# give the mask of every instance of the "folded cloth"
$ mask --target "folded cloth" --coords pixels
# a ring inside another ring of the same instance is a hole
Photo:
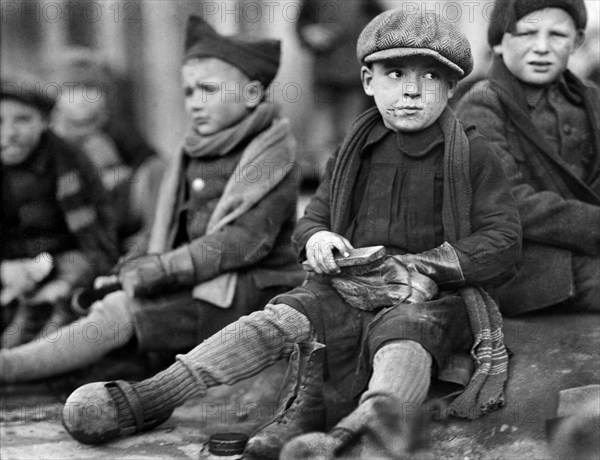
[[[342,268],[341,273],[333,277],[331,281],[332,286],[348,304],[355,308],[368,311],[383,307],[388,307],[402,303],[418,303],[433,299],[438,295],[438,289],[436,283],[428,277],[419,273],[414,269],[410,269],[393,256],[387,256],[381,260],[366,265]]]

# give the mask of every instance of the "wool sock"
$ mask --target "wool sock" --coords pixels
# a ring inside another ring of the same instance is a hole
[[[339,422],[336,427],[346,429],[356,433],[360,432],[376,415],[373,406],[380,397],[394,397],[394,402],[402,405],[401,409],[408,414],[416,412],[425,399],[430,385],[432,360],[431,356],[418,342],[406,340],[396,340],[387,343],[377,351],[373,359],[373,373],[367,389],[361,397],[359,405],[351,414]]]
[[[126,304],[127,298],[124,292],[120,291],[108,296],[93,305],[88,316],[59,329],[47,330],[33,341],[17,347],[8,349],[0,349],[0,383],[12,383],[30,381],[52,377],[84,367],[95,362],[111,351],[127,344],[134,335],[131,316]]]
[[[144,418],[149,419],[157,417],[182,404],[192,396],[204,395],[207,388],[222,384],[230,385],[255,375],[278,360],[289,356],[293,350],[293,344],[310,340],[314,333],[307,316],[284,304],[273,305],[269,304],[262,310],[243,317],[209,338],[185,355],[178,355],[175,363],[165,370],[146,380],[132,385],[142,401]],[[110,387],[109,391],[116,404],[120,428],[127,428],[133,425],[133,417],[124,397],[118,388]]]

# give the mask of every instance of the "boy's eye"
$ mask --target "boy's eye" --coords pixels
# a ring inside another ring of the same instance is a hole
[[[31,120],[31,117],[26,115],[20,115],[22,116],[18,116],[15,118],[15,122],[18,123],[22,124],[27,123]]]
[[[424,80],[425,79],[430,80],[434,80],[438,78],[438,76],[436,73],[432,72],[429,72],[423,75]]]
[[[515,34],[518,37],[527,37],[535,35],[536,32],[534,31],[522,31],[524,32],[519,32]]]
[[[193,95],[193,88],[189,87],[185,87],[184,90],[184,95],[187,97],[189,97]]]
[[[401,78],[402,75],[400,71],[392,71],[388,73],[388,76],[393,79],[396,79]]]

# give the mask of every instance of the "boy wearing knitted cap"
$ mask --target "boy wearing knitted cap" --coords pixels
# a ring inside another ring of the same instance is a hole
[[[295,224],[298,183],[292,169],[296,147],[287,120],[280,116],[277,106],[262,96],[277,72],[279,61],[279,42],[274,40],[251,40],[240,37],[222,37],[200,18],[192,17],[189,23],[182,77],[189,128],[178,152],[162,182],[147,255],[123,261],[115,268],[115,275],[96,278],[96,286],[108,290],[111,285],[121,287],[93,304],[86,317],[61,330],[54,330],[55,341],[40,341],[9,350],[0,349],[0,382],[9,383],[45,378],[87,366],[111,351],[135,341],[141,351],[187,351],[234,320],[263,306],[273,296],[301,283],[303,275],[291,246],[291,234]],[[99,340],[90,340],[86,331],[92,327]]]
[[[107,272],[117,259],[115,225],[108,198],[98,177],[79,149],[67,143],[49,127],[49,113],[56,102],[45,90],[44,82],[34,76],[18,75],[0,80],[0,121],[1,141],[0,150],[1,216],[0,271],[2,323],[1,349],[6,349],[18,346],[33,339],[42,327],[43,322],[53,327],[63,326],[74,318],[69,306],[69,300],[74,290],[90,285],[98,274]],[[48,306],[52,306],[52,316],[44,316]],[[14,306],[14,313],[8,321]]]
[[[236,382],[255,374],[280,358],[291,357],[280,408],[273,420],[253,435],[246,448],[247,458],[277,458],[285,442],[306,432],[324,429],[323,374],[336,390],[359,406],[339,422],[340,415],[327,414],[330,425],[339,421],[329,434],[293,441],[281,458],[287,459],[306,451],[306,458],[328,458],[354,443],[364,432],[372,432],[395,457],[403,436],[395,428],[382,426],[379,411],[389,409],[399,418],[418,411],[427,394],[432,376],[467,386],[451,407],[454,414],[472,419],[502,404],[507,358],[501,335],[498,309],[484,288],[513,274],[520,247],[520,224],[507,182],[499,164],[484,140],[469,129],[466,133],[446,106],[460,78],[470,72],[472,63],[468,40],[452,25],[434,15],[409,15],[400,10],[390,10],[376,17],[362,32],[357,47],[365,92],[375,98],[376,107],[360,116],[329,165],[324,179],[295,230],[294,238],[301,259],[306,258],[311,269],[304,285],[272,299],[264,310],[243,318],[177,360],[169,371],[130,386],[121,382],[90,384],[71,394],[64,411],[65,427],[81,442],[99,442],[135,431],[134,414],[124,403],[117,403],[117,414],[86,421],[79,410],[92,394],[96,401],[115,405],[110,388],[117,386],[131,388],[141,397],[132,403],[139,416],[138,430],[158,419],[191,396],[205,394],[208,387]],[[384,245],[388,256],[363,266],[340,268],[353,248]],[[159,407],[154,401],[159,394],[164,404]]]
[[[513,315],[553,307],[566,311],[600,311],[600,100],[597,88],[586,85],[567,69],[569,58],[583,40],[587,17],[584,0],[507,0],[497,2],[487,38],[495,54],[487,79],[473,87],[458,105],[458,116],[466,122],[475,124],[490,142],[498,155],[509,178],[523,225],[523,264],[515,277],[498,290],[502,313]]]

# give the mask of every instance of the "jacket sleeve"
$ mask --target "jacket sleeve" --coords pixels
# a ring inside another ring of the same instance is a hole
[[[521,226],[517,206],[511,193],[509,183],[502,169],[502,165],[483,137],[475,136],[471,141],[471,160],[470,171],[472,188],[471,235],[452,244],[456,251],[466,284],[489,285],[498,285],[516,274],[521,250]]]
[[[331,176],[335,159],[334,155],[328,162],[326,167],[325,174],[316,192],[305,209],[304,214],[299,220],[293,235],[292,240],[295,246],[298,256],[299,261],[306,259],[305,248],[307,241],[311,236],[320,231],[330,231],[330,194]]]
[[[196,284],[213,278],[225,272],[249,267],[256,264],[275,250],[283,250],[287,248],[275,248],[282,226],[295,216],[298,191],[298,181],[293,171],[287,177],[264,197],[258,204],[231,223],[215,233],[197,238],[186,244],[160,256],[169,276],[177,275],[178,279],[189,280],[189,284]]]
[[[520,214],[523,230],[523,238],[530,241],[593,255],[600,253],[600,207],[575,200],[564,198],[556,192],[536,189],[527,179],[523,165],[517,162],[511,150],[518,148],[518,144],[510,141],[508,133],[510,122],[506,117],[497,96],[489,86],[476,85],[462,100],[457,109],[457,115],[465,126],[474,125],[490,142],[495,152],[499,157],[505,172],[508,177]]]

